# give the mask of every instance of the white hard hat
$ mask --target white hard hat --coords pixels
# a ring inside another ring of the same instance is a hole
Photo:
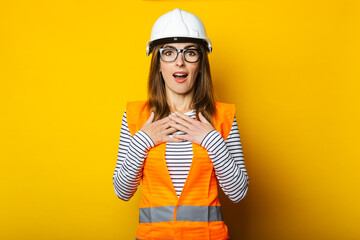
[[[198,17],[193,14],[177,8],[165,14],[160,17],[155,23],[152,29],[150,41],[147,42],[147,56],[149,56],[154,46],[165,43],[174,42],[196,42],[200,44],[204,44],[209,52],[213,51],[212,50],[211,40],[207,37],[206,33],[205,28],[202,22]]]

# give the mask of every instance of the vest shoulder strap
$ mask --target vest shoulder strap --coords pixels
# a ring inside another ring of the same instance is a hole
[[[138,131],[139,131],[144,124],[146,122],[150,115],[148,106],[147,101],[131,101],[133,102],[128,102],[126,108],[126,114],[127,122],[130,133],[132,136]]]
[[[213,119],[213,123],[214,127],[222,136],[224,140],[226,140],[230,133],[232,127],[235,114],[235,105],[233,104],[223,103],[219,102],[215,102],[216,110],[216,114]]]

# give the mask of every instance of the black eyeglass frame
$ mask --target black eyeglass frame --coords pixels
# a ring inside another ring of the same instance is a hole
[[[182,53],[183,60],[190,63],[195,63],[199,61],[201,57],[201,50],[199,49],[192,48],[182,49],[178,49],[170,47],[166,47],[164,48],[160,48],[159,51],[160,57],[163,62],[172,62],[176,61],[177,57],[178,57],[179,53]],[[169,49],[176,50],[177,54],[174,60],[172,61],[165,61],[162,57],[162,53],[164,50],[168,50]],[[198,52],[199,52],[199,56],[198,60],[193,62],[191,61],[186,60],[184,52],[188,51],[189,50],[194,50]]]

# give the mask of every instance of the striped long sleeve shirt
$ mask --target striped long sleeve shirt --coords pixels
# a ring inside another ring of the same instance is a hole
[[[229,137],[224,141],[220,133],[215,130],[210,131],[201,142],[201,146],[207,150],[210,158],[214,166],[216,176],[220,186],[226,195],[234,202],[238,202],[246,196],[249,180],[245,166],[238,128],[235,115]],[[148,152],[154,145],[152,139],[144,132],[140,130],[132,136],[129,131],[125,111],[123,115],[117,161],[113,177],[113,184],[116,195],[121,199],[127,201],[134,195],[141,181],[143,164]],[[178,197],[179,197],[184,186],[191,164],[193,155],[192,148],[192,143],[187,140],[182,142],[167,142],[166,147],[165,158],[169,173],[171,179]],[[185,114],[195,119],[195,110],[185,113]],[[178,131],[172,134],[186,134]]]

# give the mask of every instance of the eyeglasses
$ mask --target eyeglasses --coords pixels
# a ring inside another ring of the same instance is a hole
[[[194,63],[199,61],[201,53],[199,49],[180,49],[165,47],[167,48],[160,48],[159,50],[160,56],[162,61],[167,62],[172,62],[176,60],[178,56],[179,53],[182,53],[183,59],[188,62],[190,63]]]

